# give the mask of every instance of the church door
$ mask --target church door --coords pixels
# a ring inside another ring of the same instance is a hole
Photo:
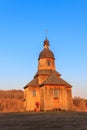
[[[56,98],[54,98],[54,109],[58,109],[58,99]]]

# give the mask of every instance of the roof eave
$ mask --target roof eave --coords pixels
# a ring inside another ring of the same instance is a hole
[[[56,85],[61,86],[66,86],[68,88],[69,87],[73,87],[71,85],[61,84],[41,84],[40,87],[44,86],[45,85],[51,85],[51,86],[55,85],[56,87]]]

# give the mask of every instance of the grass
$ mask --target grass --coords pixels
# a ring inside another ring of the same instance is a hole
[[[32,130],[30,129],[39,130],[87,130],[87,113],[85,112],[41,112],[37,113],[30,112],[25,113],[27,112],[23,113],[1,113],[0,116],[0,130]]]

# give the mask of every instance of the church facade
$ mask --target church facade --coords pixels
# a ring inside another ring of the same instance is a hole
[[[72,110],[72,86],[67,82],[61,78],[61,74],[60,73],[56,71],[55,62],[55,58],[53,53],[49,48],[49,42],[47,38],[46,38],[44,42],[44,47],[42,51],[40,52],[38,60],[38,68],[36,73],[32,81],[29,82],[24,88],[24,107],[25,111],[42,111],[65,110]]]

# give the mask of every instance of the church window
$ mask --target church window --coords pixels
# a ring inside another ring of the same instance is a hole
[[[49,90],[49,95],[53,95],[53,89],[51,87]]]
[[[46,62],[48,63],[48,66],[50,66],[50,61]]]
[[[33,97],[36,97],[36,91],[34,89],[32,92]]]
[[[58,89],[54,89],[54,98],[57,98],[58,96]]]

